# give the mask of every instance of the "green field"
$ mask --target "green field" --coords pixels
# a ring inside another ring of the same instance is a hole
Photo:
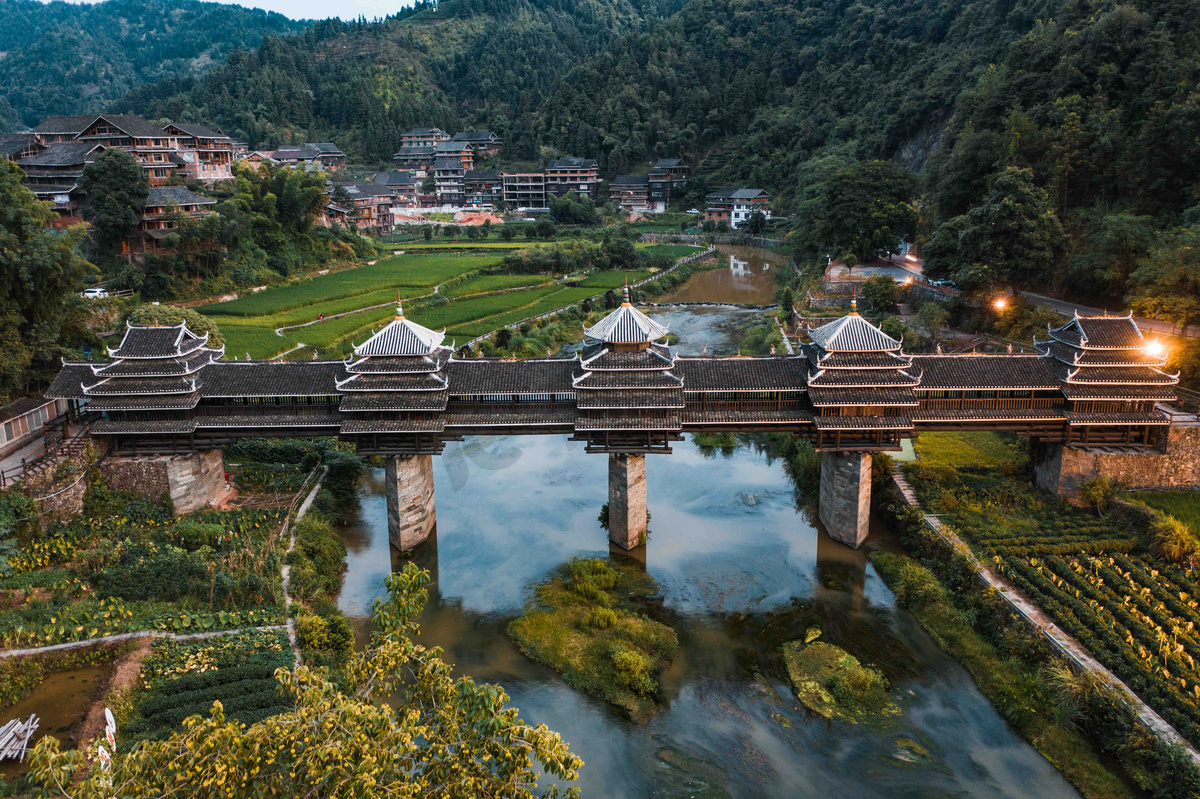
[[[688,256],[700,251],[700,247],[690,245],[678,244],[659,244],[657,245],[648,245],[640,248],[648,252],[657,255],[665,255],[670,257],[675,260]]]
[[[1144,491],[1134,493],[1133,496],[1154,508],[1168,514],[1189,527],[1194,535],[1200,536],[1200,492],[1190,491]]]
[[[410,242],[402,242],[384,245],[388,248],[408,251],[464,250],[468,251],[475,250],[491,251],[498,250],[510,250],[539,245],[546,242],[536,240],[514,239],[510,241],[494,240],[484,241],[465,239],[461,241],[429,241],[417,240]]]
[[[323,358],[347,354],[352,344],[361,343],[393,317],[396,294],[415,301],[405,306],[409,318],[434,330],[447,329],[450,339],[461,343],[504,326],[565,307],[613,288],[647,277],[650,272],[602,272],[591,275],[578,287],[562,286],[551,275],[476,274],[446,288],[443,295],[449,302],[431,304],[432,286],[499,263],[501,257],[426,253],[393,256],[379,263],[268,289],[233,301],[200,307],[200,312],[213,318],[225,339],[227,357],[266,359],[303,345],[292,357],[311,357],[315,350]],[[281,336],[274,330],[289,327]],[[323,313],[324,321],[314,321]]]
[[[346,270],[266,290],[231,301],[204,306],[202,312],[211,316],[262,316],[314,305],[319,302],[355,297],[379,290],[412,287],[431,289],[436,285],[453,277],[499,263],[499,256],[433,255],[394,255],[371,265]]]

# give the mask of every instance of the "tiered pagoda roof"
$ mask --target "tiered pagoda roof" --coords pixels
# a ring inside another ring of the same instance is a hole
[[[685,406],[682,378],[674,373],[675,356],[666,345],[656,342],[668,334],[668,329],[632,306],[626,286],[622,305],[585,332],[585,345],[570,379],[579,411],[575,423],[576,434],[595,440],[590,434],[635,431],[662,433],[673,437],[682,431],[681,413]]]
[[[848,423],[875,424],[865,421],[868,414],[878,417],[878,409],[887,407],[889,416],[901,417],[918,405],[913,389],[921,383],[920,374],[913,369],[913,358],[902,351],[902,343],[886,334],[854,312],[809,332],[813,343],[803,346],[808,362],[808,392],[814,408],[843,406],[843,416],[850,416],[856,421]],[[844,413],[845,406],[864,408],[863,414]]]
[[[354,347],[354,355],[345,361],[346,377],[335,382],[341,396],[339,408],[343,415],[342,432],[354,434],[372,433],[439,432],[444,428],[444,412],[447,406],[449,381],[444,369],[451,357],[451,348],[443,346],[444,332],[435,332],[406,318],[398,301],[395,319],[360,345]]]
[[[81,384],[82,395],[88,398],[93,410],[115,412],[185,410],[195,408],[200,401],[203,382],[201,375],[203,368],[222,356],[224,349],[207,347],[208,335],[198,336],[182,324],[168,326],[128,326],[117,348],[107,348],[112,361],[87,366],[90,375],[84,375]]]
[[[1173,387],[1178,381],[1178,376],[1163,372],[1166,361],[1159,346],[1145,339],[1131,316],[1080,316],[1077,311],[1071,321],[1059,328],[1048,328],[1049,339],[1035,343],[1047,368],[1060,383],[1061,391],[1068,401],[1068,421],[1073,424],[1126,423],[1128,413],[1150,413],[1154,402],[1175,399]],[[1135,403],[1131,406],[1097,405],[1092,403]],[[1165,423],[1159,414],[1153,423]]]

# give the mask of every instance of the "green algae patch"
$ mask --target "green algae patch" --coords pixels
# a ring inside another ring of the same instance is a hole
[[[656,594],[654,582],[646,573],[628,567],[611,565],[599,559],[576,559],[535,590],[536,601],[521,617],[508,624],[507,633],[525,655],[560,672],[569,685],[622,707],[636,721],[646,721],[656,713],[660,674],[674,658],[679,645],[675,630],[638,612],[636,601]]]
[[[792,685],[798,699],[811,711],[828,720],[845,720],[853,722],[878,719],[899,714],[899,708],[890,700],[890,685],[882,673],[876,669],[861,664],[859,660],[840,647],[815,640],[821,633],[816,629],[810,629],[803,639],[783,644],[782,653]]]

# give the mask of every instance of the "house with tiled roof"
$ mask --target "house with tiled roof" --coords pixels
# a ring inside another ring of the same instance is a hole
[[[724,188],[708,195],[706,199],[705,221],[724,222],[734,229],[741,227],[756,213],[762,213],[766,219],[770,220],[770,196],[766,191],[756,188]]]
[[[186,178],[207,182],[231,179],[234,154],[232,142],[223,132],[193,123],[169,123],[162,130],[173,137],[179,146],[173,153],[181,163],[181,172]]]
[[[498,154],[503,144],[503,140],[492,131],[467,131],[454,134],[450,140],[468,144],[476,155],[483,156],[493,156]]]
[[[87,197],[80,187],[84,168],[98,158],[107,149],[104,145],[87,141],[57,141],[38,153],[18,160],[18,165],[25,172],[24,183],[38,198],[52,203],[58,215],[57,221],[62,224],[74,224],[82,221],[81,209]]]
[[[0,158],[15,161],[34,155],[46,149],[46,145],[39,136],[31,132],[21,133],[0,134]]]
[[[197,221],[212,213],[217,200],[196,193],[183,186],[151,187],[139,224],[139,243],[143,250],[154,252],[174,251],[176,247],[172,237],[178,233],[180,226],[188,220]]]
[[[345,166],[345,155],[336,145],[330,142],[322,143],[306,143],[297,147],[286,147],[275,150],[271,155],[274,160],[282,164],[314,170],[320,170],[335,172]]]
[[[414,147],[433,148],[441,142],[450,139],[449,134],[437,127],[416,127],[400,135],[402,148]]]
[[[599,182],[598,166],[595,159],[567,157],[550,160],[545,169],[545,188],[547,195],[561,196],[573,191],[582,196],[588,196],[594,200]]]
[[[648,181],[648,202],[651,209],[657,213],[665,212],[669,203],[673,197],[677,197],[686,183],[689,172],[689,166],[680,158],[663,158],[656,161],[649,172]]]

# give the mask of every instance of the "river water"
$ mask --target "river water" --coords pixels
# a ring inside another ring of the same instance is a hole
[[[788,257],[757,248],[721,245],[716,248],[719,267],[698,273],[673,291],[657,300],[666,303],[689,302],[770,305],[776,303],[776,293],[781,286],[774,280],[776,272],[788,265]]]
[[[674,446],[674,454],[646,459],[650,532],[648,544],[630,554],[610,547],[596,517],[607,495],[607,462],[566,437],[512,436],[452,441],[434,462],[438,529],[411,557],[435,576],[421,621],[423,643],[440,646],[458,672],[501,684],[525,720],[554,728],[585,762],[579,782],[588,797],[1076,797],[1075,790],[1001,719],[962,668],[942,652],[895,600],[867,561],[866,550],[897,547],[887,530],[875,529],[863,550],[855,551],[834,542],[822,533],[778,461],[748,440],[726,451],[708,451],[689,439]],[[634,724],[606,703],[570,688],[555,671],[526,659],[504,633],[506,624],[521,613],[537,582],[573,556],[632,558],[656,579],[661,593],[648,612],[677,629],[679,656],[662,677],[664,702],[650,723]],[[824,638],[881,669],[890,678],[903,715],[885,725],[831,723],[811,716],[794,700],[778,650],[816,624]],[[405,560],[388,545],[381,469],[365,480],[360,518],[343,533],[350,553],[339,604],[364,639],[373,600],[384,593],[384,577]],[[731,353],[749,312],[727,309],[671,309],[659,313],[681,336],[681,352]]]

